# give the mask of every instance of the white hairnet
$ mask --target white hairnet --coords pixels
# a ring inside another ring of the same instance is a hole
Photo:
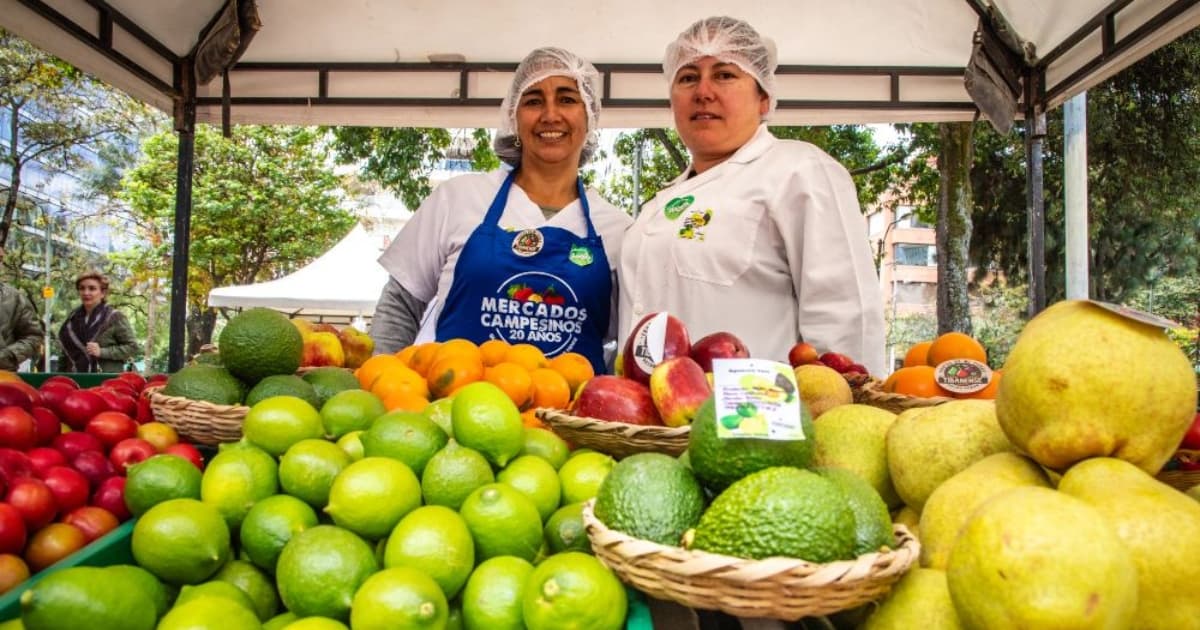
[[[744,21],[724,16],[714,16],[697,21],[682,32],[667,48],[663,63],[663,70],[669,82],[673,82],[679,68],[705,57],[713,57],[725,63],[732,63],[755,78],[769,98],[768,116],[774,112],[777,103],[775,79],[775,72],[778,64],[776,47],[771,39],[760,35],[754,28]]]
[[[516,143],[518,136],[516,111],[522,94],[531,86],[549,77],[562,76],[573,79],[577,85],[585,106],[587,115],[587,134],[579,163],[584,165],[595,152],[599,142],[598,127],[598,117],[600,106],[601,81],[598,71],[591,63],[566,50],[552,47],[542,47],[534,50],[523,59],[516,70],[508,93],[502,102],[500,127],[493,144],[497,156],[510,165],[517,166],[521,160],[521,149]]]

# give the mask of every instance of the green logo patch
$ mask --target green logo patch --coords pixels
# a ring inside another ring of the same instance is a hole
[[[678,197],[670,200],[664,208],[664,214],[668,220],[674,220],[680,216],[684,210],[688,208],[694,201],[694,196],[689,195],[682,197]]]
[[[594,259],[591,251],[588,247],[576,245],[572,247],[568,257],[571,262],[581,267],[589,265],[593,262]]]

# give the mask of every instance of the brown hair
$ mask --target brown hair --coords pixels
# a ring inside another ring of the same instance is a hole
[[[105,275],[95,270],[89,270],[78,276],[75,281],[75,287],[78,291],[82,282],[86,280],[95,280],[100,286],[101,290],[107,293],[109,286],[109,280]]]

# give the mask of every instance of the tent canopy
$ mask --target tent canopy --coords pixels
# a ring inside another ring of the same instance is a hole
[[[993,30],[1011,29],[1010,49],[1024,45],[1022,71],[1033,73],[1033,101],[1052,108],[1200,24],[1196,0],[787,0],[732,5],[726,0],[612,0],[550,3],[525,0],[406,0],[402,2],[370,0],[256,0],[261,26],[229,73],[228,103],[232,122],[464,127],[496,125],[496,111],[517,62],[532,48],[548,45],[564,46],[595,62],[605,75],[603,125],[607,127],[670,126],[660,63],[666,44],[691,22],[706,15],[735,14],[777,42],[780,64],[778,124],[814,124],[967,120],[976,110],[962,83],[976,28],[984,17]],[[190,55],[228,0],[0,0],[0,25],[167,113],[187,97]],[[198,122],[221,121],[223,80],[219,77],[195,88]]]
[[[215,307],[237,308],[266,307],[307,319],[339,320],[371,316],[389,274],[376,262],[382,251],[377,240],[369,236],[360,223],[327,252],[296,272],[275,280],[260,283],[216,288],[209,292],[208,305]]]

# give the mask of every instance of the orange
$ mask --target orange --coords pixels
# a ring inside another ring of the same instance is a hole
[[[16,373],[6,370],[0,370],[0,382],[24,382]]]
[[[432,365],[440,343],[436,342],[430,342],[419,345],[410,358],[408,366],[423,377],[426,376],[429,369]]]
[[[566,378],[554,370],[547,368],[538,368],[529,373],[533,384],[532,401],[531,408],[544,407],[558,409],[566,409],[570,403],[571,395],[571,389]]]
[[[535,369],[548,367],[548,363],[545,356],[539,348],[531,344],[523,343],[510,346],[505,357],[506,362],[514,363],[530,371]]]
[[[980,343],[968,335],[958,332],[948,332],[935,339],[929,348],[926,364],[935,367],[945,361],[953,359],[970,359],[987,364],[986,350]]]
[[[926,397],[951,396],[950,392],[940,387],[935,380],[935,368],[923,365],[903,368],[893,373],[885,383],[885,389],[891,387],[890,391],[899,394],[920,397]]]
[[[506,341],[499,339],[492,339],[485,342],[479,346],[483,363],[485,367],[490,367],[504,361],[510,345]]]
[[[406,366],[409,366],[412,357],[415,353],[419,346],[414,345],[410,345],[395,353],[395,356],[401,360]]]
[[[992,373],[992,378],[988,385],[983,390],[968,394],[953,394],[957,398],[990,399],[995,399],[996,394],[1002,374],[1001,370],[994,370]]]
[[[500,388],[518,408],[523,408],[530,403],[533,391],[533,383],[529,372],[518,364],[507,362],[502,362],[484,370],[484,380]]]
[[[397,356],[393,355],[382,354],[373,356],[365,361],[354,373],[363,389],[370,389],[381,373],[392,366],[403,365]]]
[[[388,412],[398,410],[416,412],[423,411],[429,403],[428,400],[408,391],[399,390],[390,394],[382,399],[385,408]]]
[[[435,361],[430,368],[427,375],[429,390],[433,398],[437,399],[452,395],[456,390],[464,385],[483,379],[484,369],[478,355],[479,350],[475,349],[475,356],[468,353],[460,355],[451,355]]]
[[[589,360],[581,354],[572,352],[562,354],[549,360],[549,367],[563,376],[566,380],[571,392],[576,392],[582,384],[594,376],[594,370]]]
[[[903,363],[903,367],[909,367],[921,365],[926,365],[926,361],[929,347],[932,345],[933,341],[924,341],[916,344],[911,347],[906,354]]]
[[[536,428],[550,430],[548,426],[537,417],[534,409],[531,408],[521,413],[522,422],[524,427],[529,428]]]
[[[398,391],[404,391],[428,400],[430,394],[426,379],[410,368],[397,364],[383,371],[371,386],[370,391],[381,399],[385,399],[390,395]]]
[[[433,364],[448,357],[470,357],[482,362],[482,354],[478,346],[469,340],[460,338],[456,338],[441,343],[434,356]]]

